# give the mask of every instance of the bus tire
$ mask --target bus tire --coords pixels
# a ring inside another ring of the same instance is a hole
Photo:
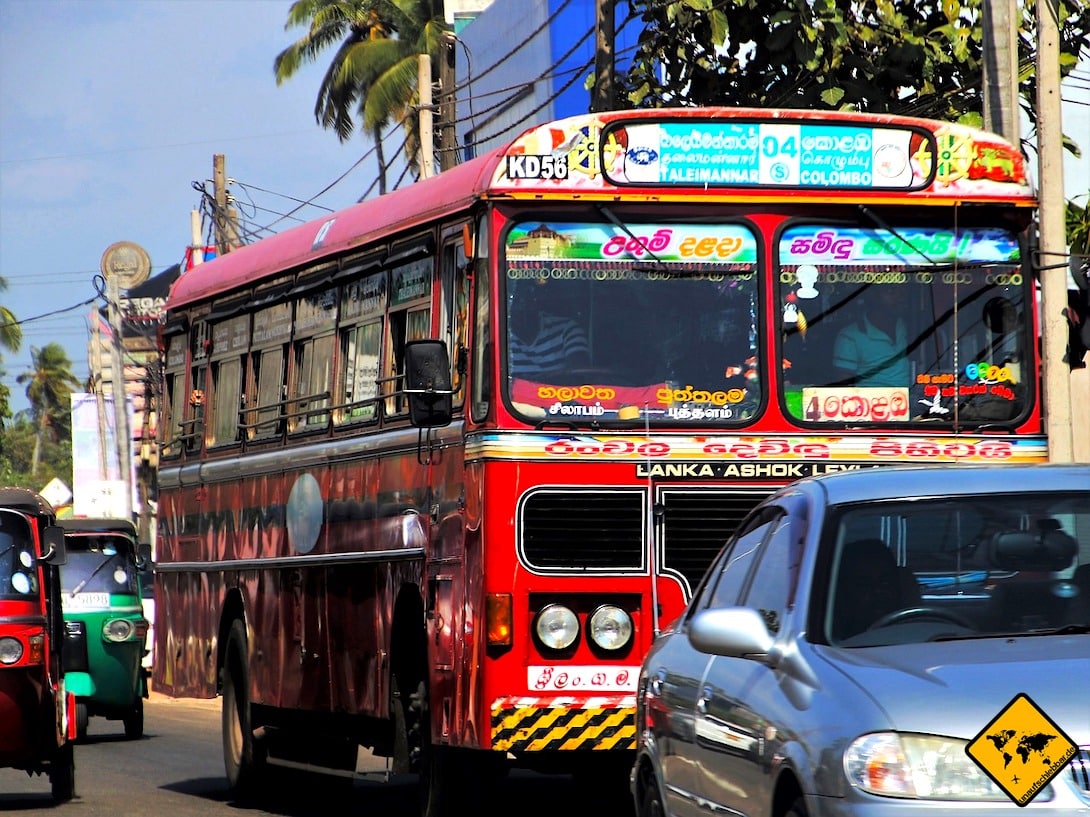
[[[58,803],[69,802],[75,795],[75,776],[74,747],[72,742],[68,741],[63,746],[59,747],[49,767],[48,776],[50,781],[52,798]]]
[[[225,769],[229,788],[233,795],[240,798],[250,798],[259,791],[267,768],[265,749],[253,736],[249,695],[248,653],[245,624],[240,620],[234,620],[229,630],[223,668],[222,738]]]
[[[130,709],[123,717],[124,730],[126,738],[133,740],[142,738],[144,729],[144,713],[143,698],[138,696]]]

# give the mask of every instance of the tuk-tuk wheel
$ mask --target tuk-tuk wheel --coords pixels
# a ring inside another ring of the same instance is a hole
[[[83,741],[87,737],[89,718],[88,705],[85,701],[77,699],[76,706],[76,720],[77,740]]]
[[[128,739],[138,739],[142,737],[144,726],[144,715],[143,698],[138,697],[129,712],[124,716],[123,721],[125,734]]]
[[[72,742],[67,742],[59,748],[49,767],[48,775],[50,780],[52,797],[57,803],[70,801],[75,796],[75,775],[74,750]]]

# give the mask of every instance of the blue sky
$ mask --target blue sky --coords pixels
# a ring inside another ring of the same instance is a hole
[[[317,195],[370,152],[371,142],[356,134],[345,144],[314,122],[313,107],[326,60],[277,87],[272,65],[276,54],[303,34],[303,29],[284,30],[290,0],[0,0],[0,273],[10,284],[0,299],[23,323],[24,341],[19,353],[4,353],[3,382],[11,386],[13,410],[27,408],[25,395],[14,379],[30,367],[30,349],[56,341],[65,347],[81,381],[87,378],[88,306],[78,306],[97,295],[93,283],[105,248],[118,241],[133,241],[149,251],[153,275],[180,261],[190,238],[190,211],[201,203],[191,183],[211,180],[214,154],[225,154],[226,175],[249,187],[231,186],[245,212],[248,194],[258,209],[245,214],[263,226],[307,200],[334,210],[354,203],[372,184],[376,170],[369,157],[323,195]],[[305,206],[296,215],[306,220],[319,217],[325,210]],[[272,229],[281,230],[299,223],[288,218]],[[30,320],[62,309],[58,315]]]
[[[214,154],[222,153],[244,218],[281,230],[298,222],[278,217],[306,201],[334,210],[352,204],[372,186],[376,170],[368,155],[372,144],[357,133],[345,145],[314,122],[313,105],[329,55],[278,87],[271,67],[276,54],[304,33],[302,29],[285,30],[289,0],[0,0],[0,273],[10,284],[0,301],[24,321],[22,351],[3,355],[3,382],[11,386],[14,411],[28,407],[15,376],[30,368],[30,348],[57,341],[65,347],[81,382],[87,378],[87,319],[102,252],[116,241],[133,241],[149,251],[153,275],[182,260],[190,235],[190,211],[201,203],[192,183],[211,179]],[[1090,61],[1064,89],[1065,132],[1086,144],[1082,160],[1065,159],[1068,197],[1090,191]],[[296,214],[308,221],[326,211],[309,205]],[[396,148],[401,136],[387,140]]]

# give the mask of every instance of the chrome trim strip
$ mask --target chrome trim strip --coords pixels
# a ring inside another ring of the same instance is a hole
[[[321,554],[208,561],[189,561],[155,564],[155,573],[182,573],[197,572],[208,573],[231,570],[248,571],[275,568],[330,566],[360,563],[401,561],[406,562],[424,558],[424,548],[406,548],[389,550],[345,553]]]

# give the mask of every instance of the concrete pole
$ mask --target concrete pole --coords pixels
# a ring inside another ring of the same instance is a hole
[[[131,451],[132,436],[129,423],[123,356],[122,327],[120,312],[120,290],[117,274],[107,275],[107,292],[109,323],[113,338],[113,344],[111,356],[111,391],[115,416],[115,438],[120,476],[125,489],[124,502],[131,516],[133,508],[133,482],[132,477],[133,459]]]
[[[204,243],[201,231],[201,223],[200,212],[195,209],[191,211],[191,262],[194,267],[204,262]]]
[[[1070,370],[1064,359],[1068,337],[1067,320],[1063,311],[1067,305],[1067,257],[1065,223],[1065,200],[1062,158],[1062,110],[1060,92],[1058,0],[1039,0],[1036,4],[1037,28],[1037,145],[1039,169],[1039,254],[1042,296],[1041,325],[1043,351],[1045,428],[1048,438],[1049,461],[1073,462],[1073,443],[1070,378]]]
[[[614,105],[615,0],[597,0],[595,78],[594,93],[590,111],[599,112],[613,110]]]
[[[214,197],[215,202],[214,223],[217,251],[217,256],[221,256],[227,253],[230,248],[226,186],[225,158],[224,154],[214,154],[213,161],[213,175]]]
[[[983,11],[984,61],[984,125],[985,129],[1003,136],[1015,145],[1020,144],[1020,124],[1018,52],[1018,37],[1020,14],[1016,0],[985,0]]]
[[[455,86],[456,82],[455,59],[455,50],[456,40],[452,34],[446,33],[442,38],[440,45],[441,60],[440,67],[440,103],[439,107],[440,151],[440,170],[445,171],[457,166],[457,149],[455,123],[456,107]]]
[[[420,53],[418,61],[419,130],[420,149],[419,154],[420,180],[434,176],[433,161],[434,146],[433,141],[432,82],[430,55]]]
[[[92,310],[90,318],[92,325],[92,376],[94,380],[94,389],[99,427],[99,452],[100,460],[99,479],[104,480],[108,479],[109,473],[108,449],[105,430],[108,428],[105,404],[102,347],[101,318],[99,311],[96,307]]]

